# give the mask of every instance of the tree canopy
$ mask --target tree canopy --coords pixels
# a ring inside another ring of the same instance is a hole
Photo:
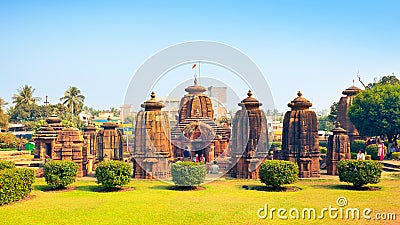
[[[375,83],[371,88],[367,88],[356,95],[352,105],[349,109],[348,115],[353,124],[356,126],[361,135],[374,136],[386,135],[390,143],[392,143],[398,139],[400,134],[400,84],[396,83],[392,84],[388,82],[384,84],[380,83]]]
[[[18,91],[18,93],[13,95],[12,99],[14,104],[15,104],[15,108],[19,108],[20,106],[24,107],[26,106],[37,105],[37,101],[40,101],[41,99],[42,98],[33,96],[35,91],[35,89],[30,86],[26,85],[25,85],[16,91]]]
[[[60,98],[60,101],[69,108],[70,112],[75,115],[79,114],[82,109],[84,104],[85,96],[82,95],[80,90],[76,87],[70,87],[66,92],[65,90],[64,96]]]

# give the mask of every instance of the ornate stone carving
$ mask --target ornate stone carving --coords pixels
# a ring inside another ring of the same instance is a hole
[[[158,178],[166,178],[170,176],[170,167],[169,163],[172,155],[172,150],[170,140],[170,129],[168,115],[160,110],[164,107],[162,103],[156,100],[154,91],[151,94],[151,99],[145,102],[141,106],[146,110],[138,112],[137,116],[135,133],[134,154],[134,177],[140,179],[157,177]]]
[[[327,174],[332,175],[336,175],[338,174],[337,169],[337,162],[341,160],[347,160],[351,159],[350,150],[350,140],[344,129],[340,127],[340,123],[338,122],[337,121],[336,126],[333,130],[333,135],[329,136],[328,142],[327,161]]]
[[[359,137],[359,133],[355,127],[351,122],[347,114],[350,106],[352,105],[354,97],[361,89],[357,87],[353,86],[351,86],[342,92],[342,94],[346,96],[341,97],[338,103],[337,114],[337,121],[340,122],[342,128],[346,130],[351,142],[352,141]]]
[[[248,97],[241,101],[242,102],[237,104],[243,108],[236,112],[233,122],[232,135],[231,160],[233,166],[231,170],[231,176],[238,178],[248,178],[257,179],[258,177],[259,166],[267,156],[268,152],[268,146],[267,121],[264,112],[259,108],[262,104],[257,99],[253,98],[250,90],[248,91]]]
[[[96,156],[99,161],[108,160],[122,160],[123,158],[122,145],[123,141],[122,139],[122,135],[120,131],[116,129],[119,125],[116,123],[110,122],[111,118],[108,118],[108,122],[107,122],[100,126],[104,129],[98,131],[96,136],[97,150]]]
[[[320,167],[319,160],[320,154],[318,134],[318,128],[316,115],[314,111],[310,111],[309,108],[313,104],[303,97],[301,92],[299,90],[297,97],[287,105],[291,108],[291,111],[286,112],[283,122],[282,149],[282,153],[283,159],[298,163],[299,169],[299,177],[320,177]]]
[[[72,161],[78,163],[78,172],[77,176],[80,177],[87,175],[87,162],[88,164],[86,152],[83,151],[84,147],[84,139],[81,133],[78,129],[72,128],[64,128],[59,134],[57,138],[57,142],[54,148],[54,151],[52,157],[53,160],[59,160]]]

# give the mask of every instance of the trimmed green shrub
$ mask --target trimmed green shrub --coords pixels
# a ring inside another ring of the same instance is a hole
[[[362,161],[348,160],[342,160],[337,164],[340,181],[344,182],[351,183],[356,187],[360,187],[367,184],[374,184],[379,183],[382,171],[382,165],[380,162],[369,160]]]
[[[357,154],[359,153],[350,152],[351,156],[351,159],[357,159]]]
[[[35,171],[30,169],[22,168],[16,168],[12,169],[8,169],[0,170],[0,205],[8,204],[26,198],[32,190],[32,185],[35,180]]]
[[[328,146],[328,141],[319,141],[319,145],[320,147],[324,147],[327,148]]]
[[[205,164],[198,162],[179,162],[172,164],[171,171],[172,176],[172,180],[176,186],[197,186],[204,182],[205,181],[206,171]]]
[[[321,154],[327,154],[327,147],[324,147],[320,146],[320,150]]]
[[[53,186],[53,187],[58,189],[60,188],[64,188],[69,185],[75,182],[78,170],[78,164],[74,162],[70,161],[49,161],[44,164],[44,173],[45,181],[46,181],[48,185]]]
[[[289,184],[293,183],[297,181],[299,171],[298,166],[296,163],[290,161],[278,160],[268,160],[260,164],[259,175],[261,182],[267,185],[271,185],[274,188],[278,188],[285,184]]]
[[[97,183],[102,184],[105,188],[109,189],[113,189],[124,186],[125,185],[129,183],[131,175],[132,175],[132,169],[129,163],[120,161],[114,161],[110,160],[112,161],[104,161],[98,164],[96,168],[96,173]]]
[[[366,148],[365,153],[369,155],[371,155],[371,157],[373,160],[377,160],[379,159],[378,154],[378,148],[376,144],[372,144],[367,147]]]
[[[7,169],[11,169],[15,168],[15,166],[14,162],[8,161],[0,161],[0,170]]]
[[[272,142],[270,148],[271,149],[278,148],[276,149],[281,149],[282,143],[280,142]]]
[[[356,140],[352,142],[351,141],[350,147],[350,151],[356,153],[358,153],[359,150],[363,150],[363,152],[366,148],[366,142],[363,140]]]
[[[395,160],[399,160],[400,158],[400,152],[393,152],[391,156],[391,158]]]

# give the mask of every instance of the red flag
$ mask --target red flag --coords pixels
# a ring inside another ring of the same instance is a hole
[[[192,67],[193,70],[196,66],[196,65],[195,63]]]

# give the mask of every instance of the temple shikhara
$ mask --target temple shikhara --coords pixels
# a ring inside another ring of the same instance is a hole
[[[258,169],[260,164],[267,158],[268,152],[268,137],[267,120],[264,112],[259,108],[262,104],[252,96],[252,93],[249,89],[248,93],[248,97],[242,100],[238,105],[242,107],[241,109],[237,111],[233,120],[232,139],[232,145],[231,162],[233,166],[231,170],[231,176],[237,178],[243,178],[258,179]]]
[[[317,120],[316,113],[308,109],[312,106],[312,103],[303,97],[301,92],[299,91],[296,98],[287,105],[291,108],[291,111],[286,112],[283,122],[282,147],[283,159],[297,163],[299,167],[299,177],[305,178],[312,177],[320,177],[320,166],[319,159],[320,155]]]
[[[337,112],[337,120],[341,125],[342,128],[345,129],[350,139],[350,141],[354,141],[354,140],[359,138],[359,134],[357,130],[353,124],[351,122],[348,116],[348,111],[353,102],[354,97],[357,93],[361,91],[361,89],[353,85],[348,88],[341,93],[346,96],[341,97],[338,103]]]

